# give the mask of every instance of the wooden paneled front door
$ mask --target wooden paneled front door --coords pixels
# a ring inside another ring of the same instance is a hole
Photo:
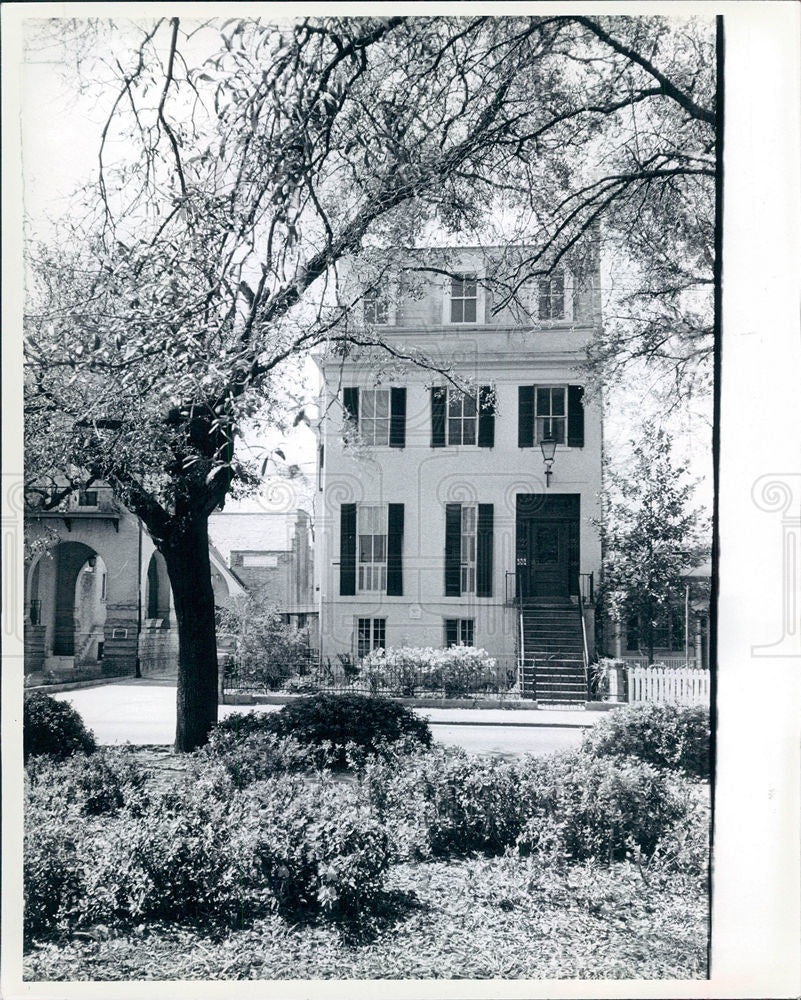
[[[578,495],[517,495],[516,551],[517,559],[517,593],[523,602],[550,601],[564,601],[577,592],[578,576]]]

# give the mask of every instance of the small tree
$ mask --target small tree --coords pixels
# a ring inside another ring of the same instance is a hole
[[[687,465],[673,463],[671,438],[664,430],[649,421],[633,447],[632,457],[625,472],[607,467],[600,525],[604,542],[602,600],[610,617],[618,622],[637,615],[642,624],[641,638],[646,649],[649,663],[653,662],[655,628],[662,612],[678,599],[682,586],[682,573],[699,561],[706,547],[701,540],[706,519],[692,505],[694,485],[686,480]]]
[[[255,596],[249,595],[229,608],[218,609],[218,626],[220,635],[230,635],[234,641],[236,668],[240,679],[254,680],[271,689],[279,687],[281,683],[294,673],[303,672],[309,661],[310,650],[308,629],[291,626],[285,622],[275,606],[264,606]]]

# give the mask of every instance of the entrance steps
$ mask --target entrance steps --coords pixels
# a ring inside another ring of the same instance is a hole
[[[570,602],[525,605],[521,610],[522,634],[521,696],[534,698],[544,707],[568,707],[583,708],[588,695],[583,655],[584,649],[581,609]]]

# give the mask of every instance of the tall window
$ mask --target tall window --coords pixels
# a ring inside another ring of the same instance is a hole
[[[362,592],[386,592],[387,558],[387,506],[359,506],[357,511],[358,525],[358,589]]]
[[[373,650],[386,648],[386,618],[359,618],[357,622],[357,654],[360,659]]]
[[[566,388],[562,386],[537,386],[536,391],[535,420],[535,436],[537,444],[547,438],[551,438],[561,444],[566,442],[566,419],[567,415],[566,398]]]
[[[445,619],[445,638],[446,646],[461,645],[472,646],[474,643],[474,619]]]
[[[477,505],[463,504],[461,510],[461,594],[475,594],[476,568],[476,545]]]
[[[476,395],[463,393],[450,387],[447,391],[447,440],[449,445],[474,445],[476,441],[477,407]]]
[[[539,318],[543,320],[548,319],[564,319],[564,305],[565,301],[564,292],[565,281],[563,271],[556,271],[549,277],[540,279],[538,286],[538,296]]]
[[[373,325],[386,325],[388,322],[388,307],[387,298],[384,290],[380,288],[367,290],[363,298],[364,318],[365,323]]]
[[[369,445],[388,445],[390,430],[390,394],[388,389],[377,389],[375,390],[361,390],[361,397],[359,417],[361,435],[365,443]]]
[[[461,275],[452,279],[451,286],[450,309],[450,323],[475,323],[477,318],[477,282],[475,276],[467,275]]]

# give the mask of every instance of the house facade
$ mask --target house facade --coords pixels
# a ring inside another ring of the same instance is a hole
[[[487,277],[493,265],[492,251],[463,248],[425,251],[406,261],[417,277],[409,287],[402,274],[365,292],[361,302],[363,328],[392,346],[396,358],[425,357],[428,367],[396,362],[380,348],[351,350],[346,356],[318,358],[324,384],[320,405],[316,573],[323,657],[344,653],[359,658],[376,647],[474,645],[503,660],[525,660],[546,649],[550,658],[561,657],[558,615],[569,617],[571,643],[576,627],[587,635],[585,654],[591,655],[595,621],[590,590],[601,566],[601,543],[596,525],[603,441],[601,403],[584,395],[580,368],[586,345],[601,319],[597,268],[579,280],[564,269],[521,285],[507,305]],[[531,634],[537,612],[553,634]]]

